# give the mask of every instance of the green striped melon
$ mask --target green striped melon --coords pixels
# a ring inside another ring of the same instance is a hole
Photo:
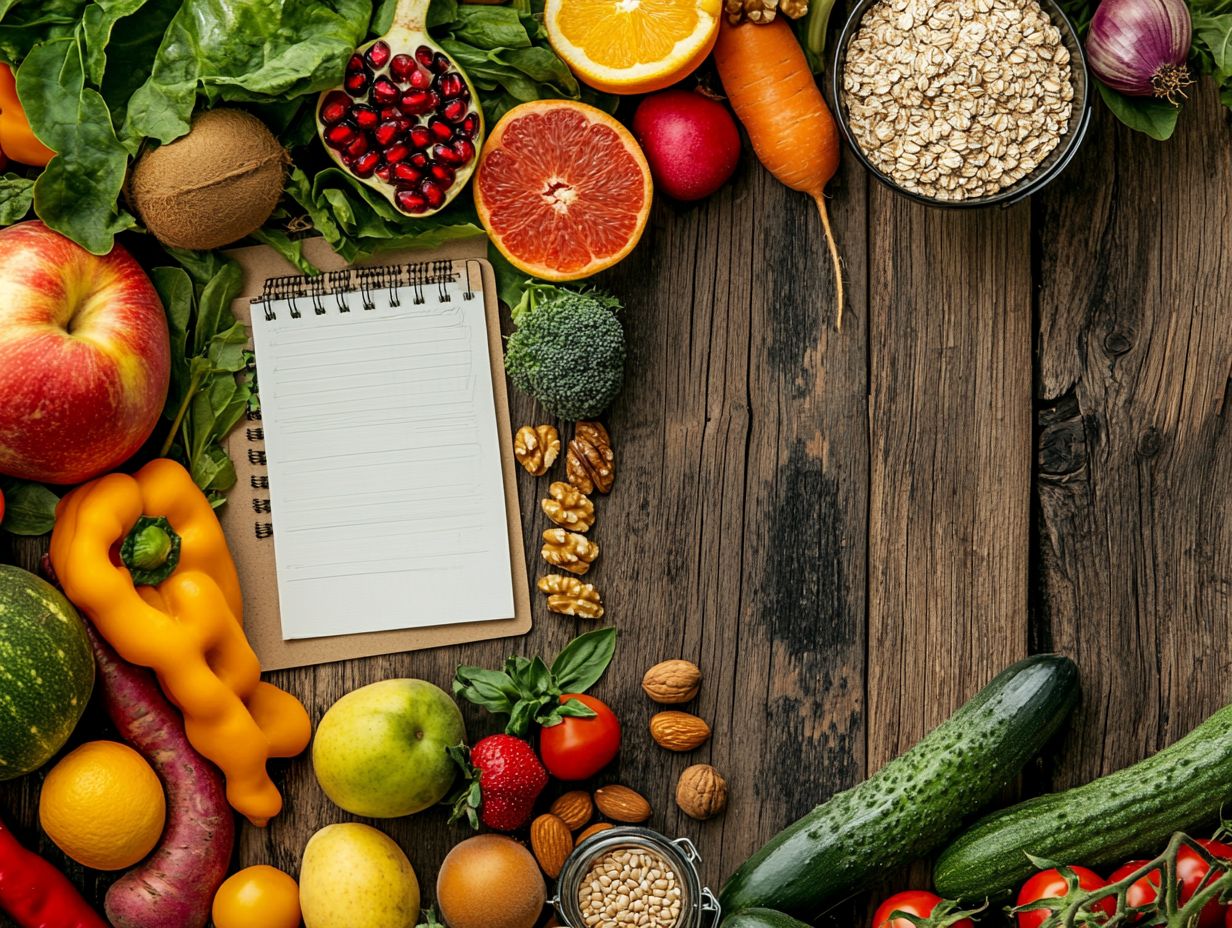
[[[93,687],[95,669],[92,650],[82,620],[67,599],[51,585],[31,573],[12,566],[0,565],[0,780],[10,779],[32,772],[52,757],[66,742],[81,717]]]

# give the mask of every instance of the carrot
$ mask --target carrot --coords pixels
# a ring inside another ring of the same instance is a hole
[[[730,104],[744,126],[759,160],[784,185],[812,196],[818,206],[834,268],[837,291],[836,327],[841,329],[844,292],[841,261],[831,227],[823,190],[839,166],[839,143],[837,127],[812,74],[805,55],[790,26],[781,17],[768,24],[744,23],[734,27],[724,20],[714,52],[715,62]]]

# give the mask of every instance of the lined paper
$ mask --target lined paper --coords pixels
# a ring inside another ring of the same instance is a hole
[[[296,639],[503,619],[515,614],[504,487],[483,298],[457,280],[417,287],[379,288],[317,299],[274,299],[253,311],[253,333],[270,490],[271,514],[283,639]]]

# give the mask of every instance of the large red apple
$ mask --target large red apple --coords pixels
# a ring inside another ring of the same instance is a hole
[[[0,229],[0,473],[55,484],[77,483],[114,468],[135,453],[152,433],[165,402],[170,374],[170,342],[165,315],[157,291],[135,260],[118,244],[105,256],[96,256],[36,220]]]

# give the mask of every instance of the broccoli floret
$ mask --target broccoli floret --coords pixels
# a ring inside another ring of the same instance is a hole
[[[625,350],[623,329],[615,313],[622,307],[615,297],[593,289],[574,291],[543,284],[530,284],[512,314],[517,328],[506,342],[505,369],[516,387],[538,400],[549,413],[568,420],[592,419],[604,411],[616,397],[622,387]]]

